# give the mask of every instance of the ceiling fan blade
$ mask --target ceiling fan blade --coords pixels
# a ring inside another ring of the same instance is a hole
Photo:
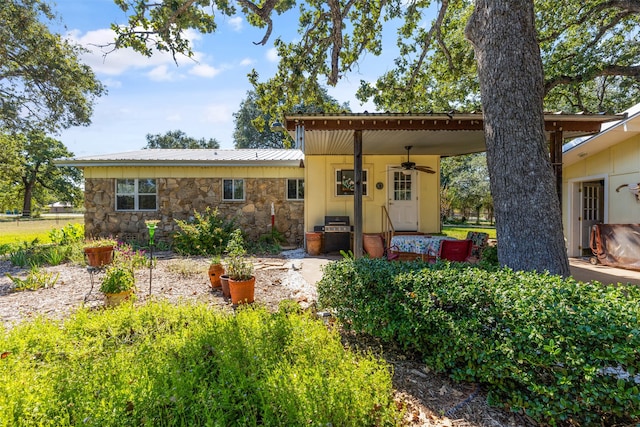
[[[435,172],[431,167],[425,166],[415,166],[415,168],[414,169],[419,171],[431,174],[435,174]]]

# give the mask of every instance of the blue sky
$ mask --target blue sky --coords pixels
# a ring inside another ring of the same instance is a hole
[[[128,49],[113,52],[105,56],[97,45],[103,45],[114,39],[109,24],[125,22],[125,14],[110,0],[58,0],[54,7],[65,27],[55,27],[55,31],[65,34],[91,51],[82,57],[83,62],[91,66],[99,79],[108,88],[108,93],[97,100],[91,126],[71,128],[56,136],[77,156],[118,152],[141,149],[146,143],[146,134],[159,134],[178,129],[195,138],[216,138],[221,144],[221,148],[233,148],[233,115],[251,87],[246,76],[255,67],[263,81],[276,72],[277,58],[272,42],[280,35],[285,40],[296,39],[297,18],[292,12],[276,18],[272,35],[266,47],[252,44],[262,39],[264,32],[249,25],[242,15],[219,20],[217,33],[205,35],[191,33],[196,59],[180,58],[177,65],[169,54],[158,54],[147,58]],[[390,32],[383,58],[367,55],[356,71],[342,79],[336,88],[329,88],[329,93],[340,102],[349,102],[353,112],[376,111],[372,104],[361,105],[354,95],[361,80],[373,80],[392,66],[395,35]]]

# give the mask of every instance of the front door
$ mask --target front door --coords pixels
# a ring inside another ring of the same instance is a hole
[[[591,228],[594,224],[602,223],[604,219],[604,181],[594,181],[590,182],[583,182],[581,190],[582,195],[581,200],[581,237],[580,239],[581,243],[582,255],[587,256],[591,255],[590,244],[589,240]]]
[[[417,173],[413,171],[399,170],[391,169],[388,174],[389,179],[388,186],[388,212],[395,231],[418,231],[418,211],[417,188]]]

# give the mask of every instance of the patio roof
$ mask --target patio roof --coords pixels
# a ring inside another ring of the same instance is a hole
[[[405,146],[412,145],[412,155],[432,155],[451,156],[486,151],[483,127],[484,117],[482,113],[435,113],[431,114],[401,113],[366,113],[341,113],[337,114],[309,113],[286,114],[284,127],[296,142],[296,147],[302,149],[306,155],[318,155],[322,154],[339,155],[353,154],[353,135],[356,130],[362,130],[363,155],[381,155],[402,154],[406,153]],[[561,131],[564,139],[571,139],[600,132],[602,123],[621,119],[618,115],[546,113],[544,118],[548,141],[551,133]],[[304,126],[304,145],[301,144],[300,134],[296,135],[296,128],[299,124]]]

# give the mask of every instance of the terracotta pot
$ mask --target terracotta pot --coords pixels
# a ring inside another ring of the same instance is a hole
[[[220,279],[222,291],[224,297],[228,298],[230,297],[229,280],[229,276],[225,274],[224,274],[220,276]]]
[[[252,276],[250,279],[237,281],[230,278],[228,279],[231,298],[232,304],[236,305],[243,303],[254,303],[255,280],[255,276]]]
[[[225,272],[224,268],[223,268],[222,264],[217,263],[215,264],[211,264],[209,268],[208,273],[211,285],[212,288],[216,288],[221,287],[221,282],[220,278]]]
[[[382,236],[379,234],[363,234],[363,247],[366,253],[372,258],[382,258],[384,255],[384,248]]]
[[[121,304],[130,298],[132,294],[132,290],[126,290],[128,291],[123,291],[119,293],[106,293],[105,295],[104,302],[105,306],[109,307],[113,307]]]
[[[114,246],[105,246],[103,247],[89,247],[84,249],[84,252],[86,255],[88,265],[94,267],[99,267],[110,264],[112,262]]]
[[[322,239],[322,233],[316,232],[307,232],[305,236],[306,238],[306,243],[307,253],[310,255],[315,256],[319,255],[321,251]]]

